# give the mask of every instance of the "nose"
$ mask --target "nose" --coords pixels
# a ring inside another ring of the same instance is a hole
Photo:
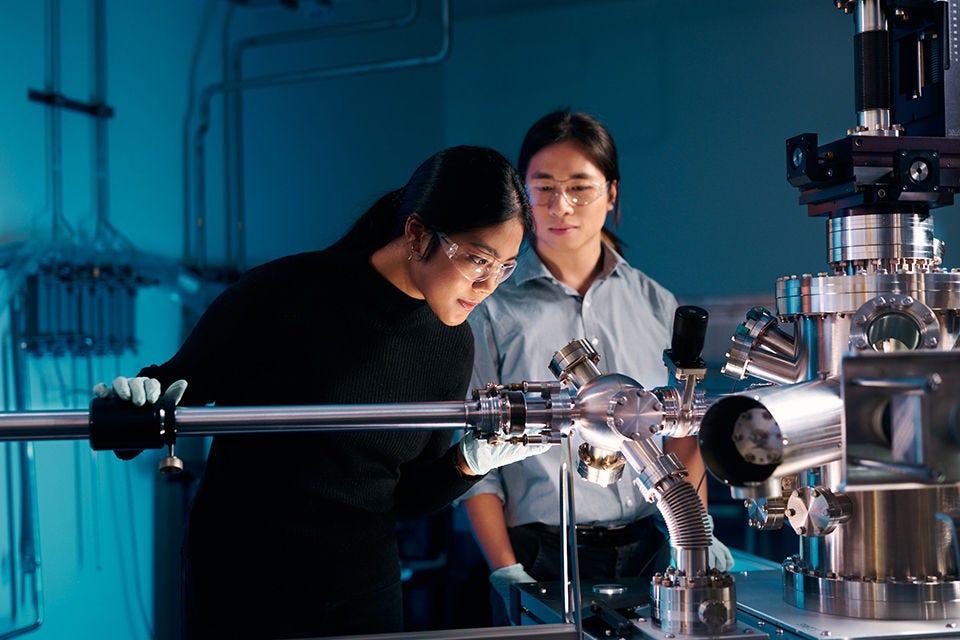
[[[473,281],[473,287],[475,291],[485,292],[485,296],[490,294],[497,288],[496,277],[492,275],[483,281]]]
[[[548,211],[552,216],[560,217],[568,214],[572,212],[573,208],[567,199],[566,193],[563,189],[559,189],[554,193],[553,197],[548,206]]]

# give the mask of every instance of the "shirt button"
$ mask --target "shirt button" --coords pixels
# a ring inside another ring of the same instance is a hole
[[[598,344],[599,340],[599,338],[597,337],[595,337],[591,339],[591,344],[595,346]]]
[[[591,305],[592,304],[588,301],[584,301],[583,306],[587,308],[589,308]]]

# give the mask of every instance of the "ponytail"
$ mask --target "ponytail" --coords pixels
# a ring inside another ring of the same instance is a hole
[[[382,196],[359,218],[341,239],[336,242],[335,246],[371,252],[387,244],[402,233],[404,220],[400,220],[399,212],[403,201],[404,187],[389,192]]]

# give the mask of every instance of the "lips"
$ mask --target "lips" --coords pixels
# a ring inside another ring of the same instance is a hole
[[[469,311],[475,308],[480,302],[474,302],[462,299],[458,299],[458,303],[464,308]]]

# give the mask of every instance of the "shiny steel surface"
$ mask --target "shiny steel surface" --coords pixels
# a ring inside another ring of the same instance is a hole
[[[742,379],[748,375],[770,382],[782,384],[791,384],[807,379],[809,353],[802,349],[803,341],[802,325],[794,323],[794,334],[790,335],[781,329],[778,320],[767,310],[761,307],[755,307],[747,313],[747,319],[739,325],[732,339],[733,344],[727,354],[727,360],[721,371],[724,375],[737,379]]]
[[[705,576],[689,576],[671,569],[662,576],[658,575],[654,577],[651,589],[651,619],[665,632],[696,635],[703,634],[716,635],[735,630],[736,625],[736,609],[735,586],[732,578],[727,574],[711,573]]]
[[[706,413],[700,427],[701,452],[708,467],[722,482],[736,486],[752,483],[762,483],[770,478],[792,474],[839,459],[841,452],[841,419],[842,405],[838,382],[834,380],[816,380],[795,385],[766,387],[718,399]],[[733,438],[735,427],[744,412],[759,409],[770,415],[781,435],[781,460],[775,464],[759,464],[745,460],[738,452]]]
[[[847,485],[877,485],[881,483],[935,482],[960,484],[960,460],[957,424],[960,408],[960,352],[919,351],[887,354],[871,354],[846,359],[843,364],[844,380],[846,445],[847,457],[862,462],[848,466],[844,480]]]
[[[908,488],[887,487],[882,491],[848,491],[843,493],[851,502],[852,517],[825,538],[803,538],[803,560],[809,568],[822,574],[832,572],[838,575],[877,580],[892,578],[900,581],[929,576],[960,579],[953,549],[954,542],[947,522],[936,514],[960,512],[960,489],[955,485]]]
[[[87,411],[73,410],[75,411],[32,411],[9,414],[0,413],[0,434],[2,440],[23,441],[73,439],[84,439],[89,437],[89,416]]]
[[[650,391],[661,406],[660,434],[669,437],[684,437],[696,435],[699,429],[700,422],[707,408],[707,400],[703,389],[696,389],[690,394],[691,387],[685,387],[685,397],[681,396],[681,392],[674,387],[659,387]]]
[[[548,366],[550,370],[559,380],[570,383],[577,389],[601,374],[596,365],[600,357],[596,351],[585,339],[578,339],[571,342],[555,353]]]
[[[582,385],[578,391],[579,409],[578,431],[585,441],[594,447],[610,451],[619,451],[622,442],[633,437],[647,438],[658,431],[661,419],[660,406],[655,396],[643,389],[641,385],[630,377],[619,374],[602,374]]]
[[[578,449],[578,459],[577,470],[579,475],[586,480],[602,486],[608,486],[616,482],[622,477],[625,461],[617,452],[612,452],[592,447],[587,443],[582,443]]]
[[[960,270],[937,269],[924,271],[905,271],[894,273],[857,273],[850,275],[810,275],[781,277],[778,281],[776,297],[778,312],[783,316],[836,313],[841,314],[852,314],[864,304],[875,297],[887,294],[909,295],[934,310],[944,325],[947,310],[960,309]],[[951,333],[956,338],[956,328]]]
[[[908,295],[887,294],[875,298],[862,305],[853,316],[849,342],[850,350],[885,352],[899,350],[936,349],[942,341],[940,326],[935,313],[928,306]]]
[[[772,637],[779,637],[778,628],[808,640],[857,640],[893,638],[904,640],[911,638],[960,638],[960,617],[955,616],[943,619],[916,619],[898,620],[866,619],[826,614],[796,606],[793,602],[789,603],[783,597],[784,579],[780,570],[743,572],[736,574],[738,608],[742,618],[749,616],[764,623],[760,630],[770,633]]]
[[[176,410],[177,434],[184,436],[211,436],[215,435],[334,430],[454,429],[467,427],[468,403],[457,401],[448,402],[368,405],[327,405],[268,407],[225,407],[207,408],[181,407]],[[85,411],[29,411],[6,414],[0,412],[0,440],[86,439],[90,436],[89,413]]]
[[[943,581],[935,577],[926,577],[897,580],[893,579],[866,581],[835,576],[829,577],[811,574],[794,565],[786,565],[784,571],[784,600],[800,608],[836,616],[876,620],[948,620],[960,617],[960,581]]]
[[[787,501],[785,514],[791,525],[798,535],[813,537],[822,537],[834,532],[840,524],[848,521],[852,515],[852,502],[845,494],[835,494],[828,489],[821,487],[800,487],[792,492]]]
[[[919,262],[923,266],[934,266],[935,253],[933,241],[933,218],[927,215],[911,214],[865,214],[828,219],[828,262],[834,264],[867,261],[902,261]]]

